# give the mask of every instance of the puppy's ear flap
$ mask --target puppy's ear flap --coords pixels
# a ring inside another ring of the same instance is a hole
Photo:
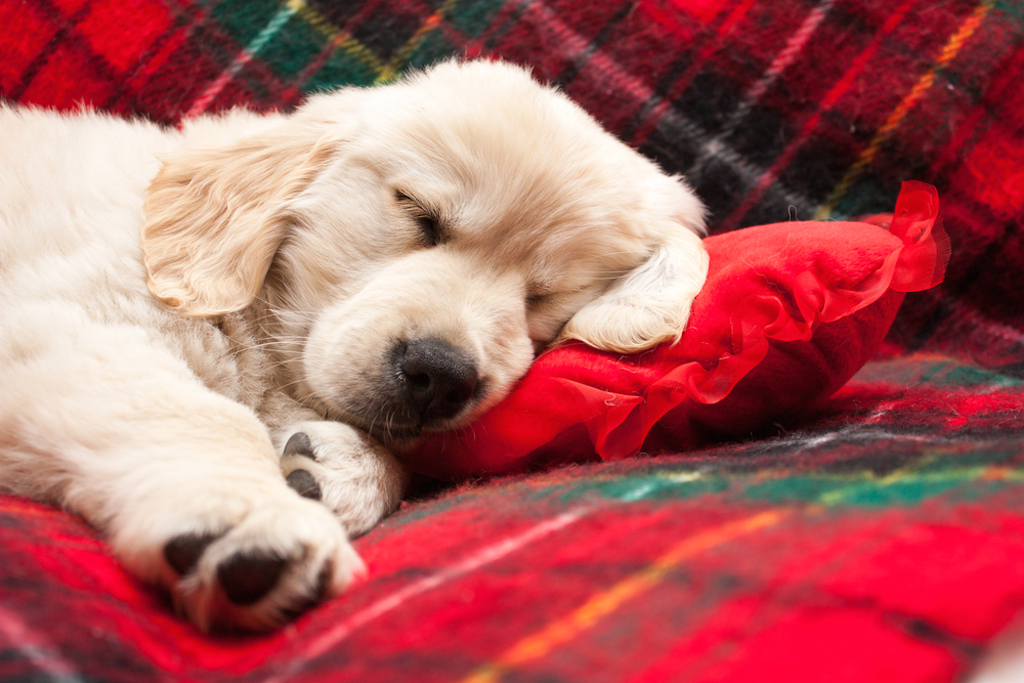
[[[640,352],[662,342],[680,339],[688,320],[693,300],[703,285],[708,271],[708,257],[699,236],[679,225],[653,252],[645,262],[619,279],[599,297],[582,308],[563,328],[560,338],[580,340],[598,349],[628,353]]]
[[[223,147],[182,151],[168,159],[150,186],[144,208],[142,245],[150,292],[183,315],[212,316],[244,308],[256,298],[274,256],[289,226],[280,209],[301,192],[326,164],[337,147],[336,140],[320,137],[317,128],[296,123],[275,128]]]

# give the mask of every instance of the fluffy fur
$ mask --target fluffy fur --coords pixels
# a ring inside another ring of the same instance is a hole
[[[260,116],[243,111],[189,121],[180,131],[84,112],[73,115],[0,107],[0,484],[7,490],[73,509],[108,535],[114,551],[134,574],[166,586],[181,609],[201,627],[268,628],[327,594],[339,593],[362,569],[347,537],[366,530],[399,504],[406,478],[396,454],[423,433],[464,425],[503,397],[541,349],[560,338],[577,338],[604,349],[630,352],[679,336],[706,273],[701,205],[686,187],[606,133],[582,109],[515,66],[484,62],[449,62],[389,86],[316,95],[292,115]]]

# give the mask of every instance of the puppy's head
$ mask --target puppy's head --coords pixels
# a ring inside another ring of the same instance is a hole
[[[602,130],[590,116],[555,90],[538,84],[520,67],[491,62],[448,62],[388,86],[313,96],[297,113],[230,144],[183,152],[169,160],[149,190],[143,244],[153,294],[185,315],[208,316],[243,309],[259,296],[269,301],[283,346],[295,395],[329,417],[351,423],[396,446],[410,441],[424,431],[446,430],[463,424],[504,396],[542,348],[559,339],[576,338],[602,349],[633,352],[679,336],[706,272],[707,260],[697,235],[703,228],[703,208],[688,188]]]

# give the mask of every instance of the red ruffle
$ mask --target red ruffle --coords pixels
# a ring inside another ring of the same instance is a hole
[[[695,302],[688,328],[679,343],[628,356],[597,351],[577,342],[564,344],[542,355],[506,400],[464,430],[433,437],[406,458],[416,472],[447,479],[520,471],[534,466],[628,457],[644,450],[688,450],[718,439],[740,436],[836,391],[871,357],[891,324],[905,292],[925,290],[941,282],[949,255],[949,242],[938,220],[938,194],[929,184],[904,183],[888,232],[873,222],[794,222],[749,228],[705,239],[711,262],[707,283]]]

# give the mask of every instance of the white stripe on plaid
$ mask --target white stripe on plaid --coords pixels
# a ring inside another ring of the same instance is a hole
[[[764,74],[743,96],[740,103],[725,123],[721,132],[703,148],[687,174],[690,178],[695,180],[700,178],[707,160],[720,154],[726,140],[746,118],[754,107],[788,67],[792,64],[833,6],[833,0],[824,0],[809,13],[795,33],[790,37],[785,46],[772,62]]]
[[[83,679],[76,673],[73,665],[59,654],[47,641],[42,634],[32,629],[16,614],[0,606],[0,643],[7,641],[10,645],[10,649],[29,660],[36,668],[39,679],[55,683],[84,683]],[[29,673],[25,680],[37,680],[36,676]]]
[[[681,134],[698,144],[701,150],[700,156],[715,157],[717,161],[724,162],[745,184],[752,185],[766,170],[751,162],[734,149],[713,137],[698,124],[687,117],[671,104],[658,124],[659,128]],[[574,59],[579,55],[587,53],[588,41],[561,20],[555,11],[538,1],[528,4],[520,20],[524,23],[531,23],[538,32],[545,32],[551,35],[560,52],[569,59]],[[662,99],[647,84],[631,75],[602,50],[588,55],[589,59],[588,66],[597,70],[603,77],[602,82],[614,84],[618,89],[640,103],[659,104]],[[782,187],[780,182],[780,195],[788,203],[796,207],[798,211],[809,211],[818,205],[797,191]]]
[[[279,683],[291,677],[304,665],[331,650],[355,631],[381,616],[391,612],[416,597],[501,559],[533,542],[537,541],[578,521],[590,512],[589,508],[577,507],[535,525],[520,533],[485,547],[462,561],[423,578],[369,605],[342,622],[324,632],[303,648],[302,656],[288,665],[277,675],[268,679],[263,683]]]

